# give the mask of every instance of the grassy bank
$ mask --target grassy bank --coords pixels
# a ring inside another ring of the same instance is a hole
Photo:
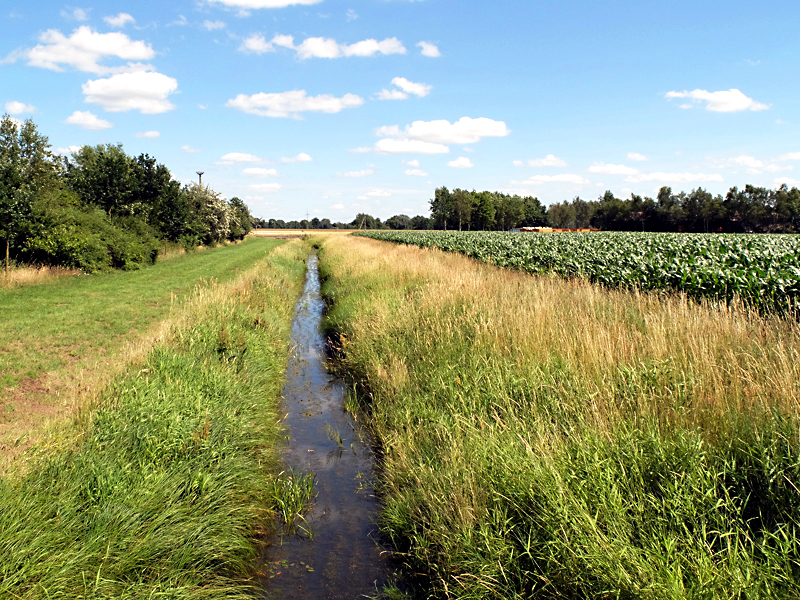
[[[354,377],[382,453],[382,530],[400,547],[419,596],[465,598],[784,598],[800,596],[800,460],[797,408],[800,395],[800,336],[796,324],[688,301],[683,296],[658,296],[600,289],[585,282],[506,271],[451,254],[353,238],[329,238],[322,253],[323,291],[333,304],[326,325],[341,338],[344,371]]]
[[[3,308],[3,326],[0,330],[0,457],[26,445],[28,439],[37,439],[41,426],[52,420],[65,417],[75,410],[80,395],[90,395],[135,354],[139,353],[160,334],[160,323],[199,285],[227,282],[249,269],[280,243],[272,240],[248,240],[243,243],[172,257],[144,270],[93,275],[72,275],[49,279],[38,285],[28,285],[0,290],[0,304]]]
[[[276,457],[273,446],[278,434],[278,407],[294,303],[300,291],[306,251],[300,242],[282,245],[230,282],[199,287],[166,327],[163,341],[104,389],[94,410],[77,430],[64,429],[29,450],[0,481],[0,597],[32,599],[168,598],[177,599],[246,598],[255,595],[245,578],[256,550],[255,535],[272,520],[273,496],[286,486],[276,479]]]

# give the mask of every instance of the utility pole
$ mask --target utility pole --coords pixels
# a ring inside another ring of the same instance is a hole
[[[205,173],[199,171],[195,173],[197,173],[199,177],[199,185],[203,186],[202,185],[202,175]]]

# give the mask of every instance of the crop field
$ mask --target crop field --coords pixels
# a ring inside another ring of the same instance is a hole
[[[553,273],[566,277],[581,277],[608,287],[647,290],[677,290],[691,297],[730,301],[737,297],[758,310],[782,312],[794,310],[800,297],[800,235],[641,233],[550,233],[370,231],[356,234],[382,240],[461,253],[480,261],[533,273]]]

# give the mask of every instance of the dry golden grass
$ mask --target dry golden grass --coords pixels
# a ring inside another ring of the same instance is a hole
[[[56,277],[60,277],[81,274],[78,270],[55,267],[41,266],[37,267],[31,266],[24,266],[22,267],[12,268],[7,272],[0,272],[0,289],[7,289],[23,285],[31,285],[45,282]]]
[[[398,319],[433,319],[425,326],[438,332],[420,344],[435,346],[437,336],[464,335],[466,345],[484,349],[499,361],[515,362],[521,373],[556,360],[581,379],[599,419],[610,418],[616,412],[620,395],[635,396],[642,414],[664,411],[664,400],[674,399],[684,417],[706,421],[722,411],[767,411],[772,407],[796,414],[800,395],[800,333],[796,324],[773,318],[763,318],[738,307],[729,308],[699,303],[677,295],[643,294],[607,290],[579,280],[566,281],[556,277],[535,277],[482,264],[459,255],[350,237],[332,237],[325,242],[325,253],[356,279],[381,273],[408,286],[408,294],[421,311],[411,316],[388,304],[374,309],[368,317],[355,322],[355,327],[385,330]],[[391,357],[376,367],[389,386],[398,386],[403,378],[403,365]]]

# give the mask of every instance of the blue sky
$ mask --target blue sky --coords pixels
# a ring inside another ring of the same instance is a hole
[[[428,201],[439,186],[535,195],[546,205],[574,197],[595,198],[607,189],[624,198],[633,193],[652,195],[664,184],[686,192],[698,186],[719,194],[734,185],[800,185],[800,35],[800,3],[793,1],[638,1],[460,2],[440,0],[204,0],[80,2],[6,0],[0,10],[0,107],[17,119],[32,118],[59,153],[84,144],[121,143],[129,154],[150,153],[186,184],[204,170],[203,181],[227,197],[242,197],[256,216],[289,220],[311,215],[350,222],[358,211],[380,216],[428,214]]]

